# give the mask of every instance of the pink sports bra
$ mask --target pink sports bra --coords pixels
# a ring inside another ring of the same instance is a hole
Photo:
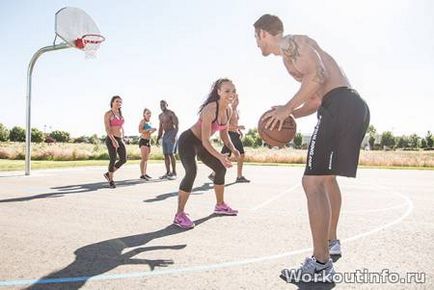
[[[228,128],[229,119],[226,123],[227,124],[222,125],[218,123],[218,117],[219,105],[217,101],[216,104],[217,102],[216,116],[212,123],[211,124],[211,134],[212,136],[215,132],[224,130]],[[197,123],[200,127],[202,124],[202,119],[199,118],[198,122]],[[228,117],[227,111],[226,110],[227,119]]]
[[[113,116],[112,120],[111,118],[110,121],[110,126],[112,127],[116,126],[118,127],[122,127],[122,126],[124,122],[124,118],[122,117],[118,118],[114,113],[112,110]]]

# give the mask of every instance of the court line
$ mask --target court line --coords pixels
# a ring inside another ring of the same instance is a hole
[[[292,191],[300,187],[300,184],[298,184],[294,186],[273,197],[258,205],[250,209],[250,210],[255,211],[263,207],[264,207],[275,200],[286,194],[287,194]]]
[[[267,256],[237,260],[213,264],[193,266],[189,267],[160,270],[145,272],[137,272],[121,274],[106,274],[94,276],[67,277],[63,278],[50,279],[16,280],[6,280],[0,281],[0,287],[36,284],[67,283],[84,281],[89,282],[93,281],[112,280],[135,278],[140,278],[163,275],[185,273],[201,272],[230,267],[241,266],[254,263],[267,261],[285,257],[288,257],[306,252],[313,251],[312,247]],[[412,200],[407,196],[399,193],[389,192],[392,194],[400,196],[406,201],[407,209],[404,214],[395,220],[366,232],[358,234],[348,238],[341,240],[341,243],[351,242],[376,233],[397,224],[401,222],[412,213],[414,206]]]

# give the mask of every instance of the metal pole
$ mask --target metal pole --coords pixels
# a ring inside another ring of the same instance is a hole
[[[26,107],[26,144],[25,167],[25,175],[30,175],[31,163],[30,165],[31,159],[31,95],[32,75],[33,69],[36,62],[39,57],[44,53],[50,51],[68,48],[71,47],[66,43],[59,43],[61,44],[52,45],[44,47],[38,50],[33,56],[30,62],[28,67],[27,78],[27,84]]]

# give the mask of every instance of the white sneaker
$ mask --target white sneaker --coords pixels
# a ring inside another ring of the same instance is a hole
[[[282,277],[283,275],[288,283],[292,281],[296,282],[296,283],[300,282],[304,283],[317,282],[333,283],[333,277],[336,273],[334,269],[332,260],[330,259],[324,264],[318,263],[315,257],[307,257],[302,265],[297,268],[288,269],[286,268],[281,271]]]
[[[172,180],[176,180],[177,176],[176,174],[171,173],[167,175],[167,179]]]
[[[332,255],[342,255],[341,248],[340,240],[330,240],[329,243],[329,254]]]

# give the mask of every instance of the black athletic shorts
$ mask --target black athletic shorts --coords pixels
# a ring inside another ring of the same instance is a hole
[[[317,112],[318,121],[311,138],[308,149],[305,175],[337,175],[351,177],[355,177],[357,169],[361,144],[369,124],[370,114],[368,106],[355,90],[345,87],[338,87],[327,93],[323,98],[322,103]]]
[[[140,138],[139,143],[139,148],[143,146],[146,146],[150,148],[151,147],[150,144],[150,139],[146,139]]]
[[[239,133],[231,131],[229,131],[229,136],[234,146],[240,153],[240,154],[244,154],[245,153],[243,145]],[[229,153],[229,156],[231,156],[231,152],[227,146],[226,145],[222,148],[221,153],[224,154]]]

